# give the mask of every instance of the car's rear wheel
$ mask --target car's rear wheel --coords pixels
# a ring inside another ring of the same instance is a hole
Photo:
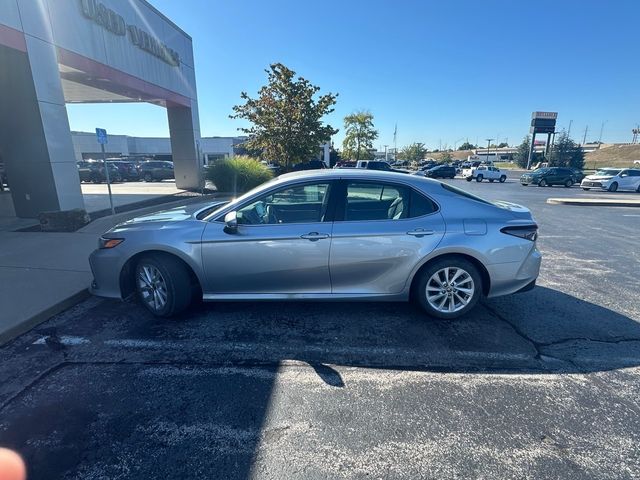
[[[547,185],[547,181],[545,179],[541,179],[539,182],[539,187],[546,187]]]
[[[640,193],[640,184],[639,184],[636,190],[637,193]]]
[[[482,175],[478,175],[476,178],[477,183],[478,182],[482,182],[483,178],[483,176]]]
[[[564,184],[564,186],[568,188],[572,187],[573,183],[574,182],[570,179],[567,179]]]
[[[507,177],[504,175],[502,175],[499,180],[501,182],[499,183],[503,183],[505,182]]]
[[[588,191],[591,189],[589,188],[587,188],[583,187],[583,190]]]
[[[528,183],[522,183],[521,185],[524,187],[528,186]]]
[[[416,287],[416,298],[422,308],[431,316],[444,319],[453,319],[463,315],[473,308],[478,301],[482,291],[482,280],[476,267],[470,261],[457,257],[445,257],[430,264],[422,271]]]
[[[157,254],[145,255],[136,265],[136,289],[141,303],[154,315],[162,317],[169,317],[184,311],[189,305],[192,298],[192,283],[189,273],[180,260],[169,255]]]
[[[470,176],[468,176],[467,178],[466,176],[466,180],[469,182],[471,182],[473,178]]]
[[[608,190],[610,192],[616,192],[618,188],[618,184],[617,182],[613,182],[609,187]]]

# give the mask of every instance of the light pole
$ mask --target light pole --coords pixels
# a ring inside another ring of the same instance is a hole
[[[598,145],[598,149],[600,149],[601,139],[602,141],[603,130],[605,125],[608,121],[609,120],[602,122],[599,136]]]
[[[493,139],[494,138],[489,138],[485,140],[488,142],[486,158],[487,163],[489,161],[490,143]]]

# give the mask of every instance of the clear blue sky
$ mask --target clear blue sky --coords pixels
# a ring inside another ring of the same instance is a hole
[[[152,0],[150,2],[193,37],[202,136],[233,136],[241,122],[227,118],[243,89],[253,96],[266,80],[264,70],[271,62],[282,62],[326,91],[340,93],[335,112],[326,118],[329,123],[342,130],[342,118],[355,109],[371,110],[381,135],[375,146],[392,143],[394,124],[398,124],[398,147],[418,140],[433,148],[468,138],[471,143],[490,137],[517,144],[527,132],[532,110],[559,111],[558,125],[567,129],[572,119],[571,136],[581,141],[586,124],[589,128],[588,140],[596,140],[605,121],[603,142],[629,142],[632,128],[640,121],[640,68],[637,33],[640,22],[640,0],[558,0],[533,1],[515,0],[381,1],[375,0],[310,2],[299,0]],[[68,105],[72,129],[92,131],[98,124],[117,134],[160,136],[169,134],[164,109],[147,104],[121,105]],[[342,142],[342,131],[333,138],[337,146]]]

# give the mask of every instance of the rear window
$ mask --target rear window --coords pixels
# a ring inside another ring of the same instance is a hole
[[[463,190],[453,186],[445,183],[441,183],[442,188],[451,192],[458,195],[486,204],[493,205],[492,203],[482,198],[469,193]]]

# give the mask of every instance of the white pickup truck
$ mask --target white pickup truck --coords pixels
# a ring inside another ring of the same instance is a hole
[[[479,165],[476,167],[466,168],[462,170],[462,175],[467,181],[471,181],[474,179],[478,182],[485,180],[489,180],[489,182],[493,182],[497,180],[502,183],[506,182],[507,174],[496,167],[489,165]]]

